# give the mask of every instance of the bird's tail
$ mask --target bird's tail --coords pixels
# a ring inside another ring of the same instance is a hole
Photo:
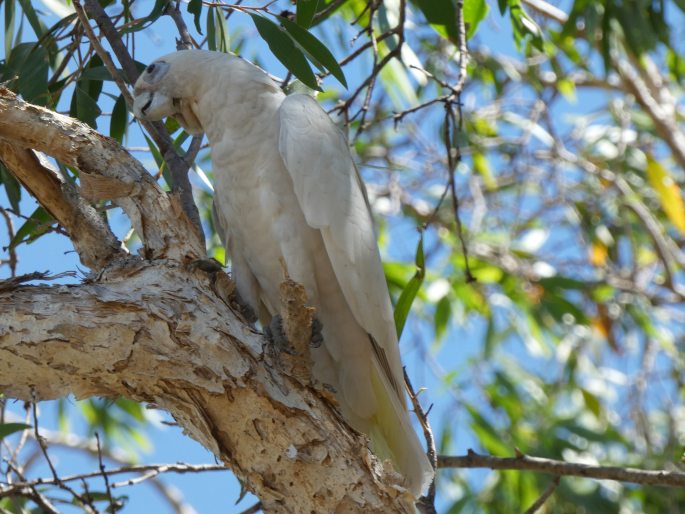
[[[407,488],[416,499],[427,489],[434,476],[434,470],[411,424],[408,412],[403,402],[398,396],[377,361],[374,358],[371,372],[372,386],[378,402],[377,412],[369,434],[373,447],[374,453],[382,459],[390,459],[401,474],[406,478]]]

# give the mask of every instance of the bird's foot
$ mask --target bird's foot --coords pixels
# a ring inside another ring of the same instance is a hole
[[[250,305],[245,302],[240,295],[237,289],[235,289],[232,294],[230,298],[230,305],[239,312],[242,316],[248,323],[253,324],[259,319],[257,315]]]
[[[224,269],[220,262],[213,258],[208,258],[206,259],[197,259],[192,261],[188,266],[191,271],[197,269],[201,270],[208,273],[215,273]]]
[[[312,318],[311,333],[311,339],[310,343],[313,348],[319,348],[323,342],[323,326],[321,322],[316,315]]]
[[[200,270],[209,274],[215,291],[233,310],[238,312],[246,322],[252,325],[259,319],[253,309],[243,300],[238,291],[234,281],[227,273],[223,272],[224,267],[220,262],[213,258],[206,259],[197,259],[188,264],[188,269],[192,271],[196,270]]]
[[[293,348],[284,330],[282,317],[279,315],[274,315],[271,319],[268,326],[265,329],[266,334],[273,347],[280,353],[285,353],[291,355],[297,355],[297,352]]]

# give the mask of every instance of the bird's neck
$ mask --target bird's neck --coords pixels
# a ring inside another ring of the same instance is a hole
[[[236,57],[225,55],[221,58],[201,63],[201,70],[196,70],[196,76],[203,80],[188,80],[184,86],[190,89],[183,95],[192,98],[193,111],[212,145],[229,138],[248,135],[259,126],[264,127],[263,123],[277,116],[277,111],[285,95],[281,91],[277,84],[261,70],[253,65]]]

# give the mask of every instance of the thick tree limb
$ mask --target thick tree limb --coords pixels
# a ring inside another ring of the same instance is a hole
[[[197,234],[192,223],[185,215],[177,197],[164,193],[139,162],[113,140],[98,133],[84,123],[41,107],[24,102],[8,89],[0,88],[0,137],[24,148],[32,148],[50,155],[65,164],[80,169],[82,190],[87,187],[91,197],[112,198],[124,209],[144,243],[145,257],[150,258],[170,257],[174,259],[199,258],[205,255],[204,243]],[[36,198],[43,204],[43,197]]]
[[[192,272],[172,261],[149,263],[138,261],[125,268],[107,270],[97,283],[76,286],[26,287],[0,294],[0,390],[9,397],[51,399],[74,393],[77,397],[100,396],[121,396],[153,403],[169,411],[186,431],[228,465],[259,496],[266,512],[404,512],[403,496],[367,448],[367,438],[353,433],[336,411],[317,390],[280,373],[277,365],[263,349],[264,339],[235,316],[224,301],[215,295],[205,272]]]
[[[685,473],[677,471],[657,470],[646,470],[624,467],[604,466],[575,463],[522,455],[515,457],[503,458],[477,454],[471,450],[464,456],[440,456],[438,460],[438,468],[484,468],[506,470],[525,470],[546,473],[559,476],[574,476],[594,479],[611,480],[648,485],[678,487],[685,487]]]
[[[78,253],[83,264],[95,270],[102,268],[114,258],[123,257],[127,254],[122,246],[98,213],[79,195],[75,186],[65,181],[62,176],[40,159],[34,151],[22,148],[0,138],[0,158],[19,181],[67,231]]]

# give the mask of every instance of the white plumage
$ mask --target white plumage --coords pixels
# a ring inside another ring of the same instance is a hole
[[[215,217],[230,258],[239,294],[265,323],[278,312],[283,259],[293,280],[303,284],[322,324],[324,344],[312,350],[313,372],[316,379],[333,387],[346,420],[356,429],[370,435],[375,454],[393,460],[414,496],[419,496],[433,477],[433,471],[408,417],[403,386],[403,376],[392,310],[365,192],[343,135],[314,99],[305,95],[286,96],[261,69],[233,55],[191,49],[164,56],[147,67],[136,84],[134,110],[138,117],[156,120],[173,115],[190,134],[205,132],[212,148],[212,161],[215,178]]]

